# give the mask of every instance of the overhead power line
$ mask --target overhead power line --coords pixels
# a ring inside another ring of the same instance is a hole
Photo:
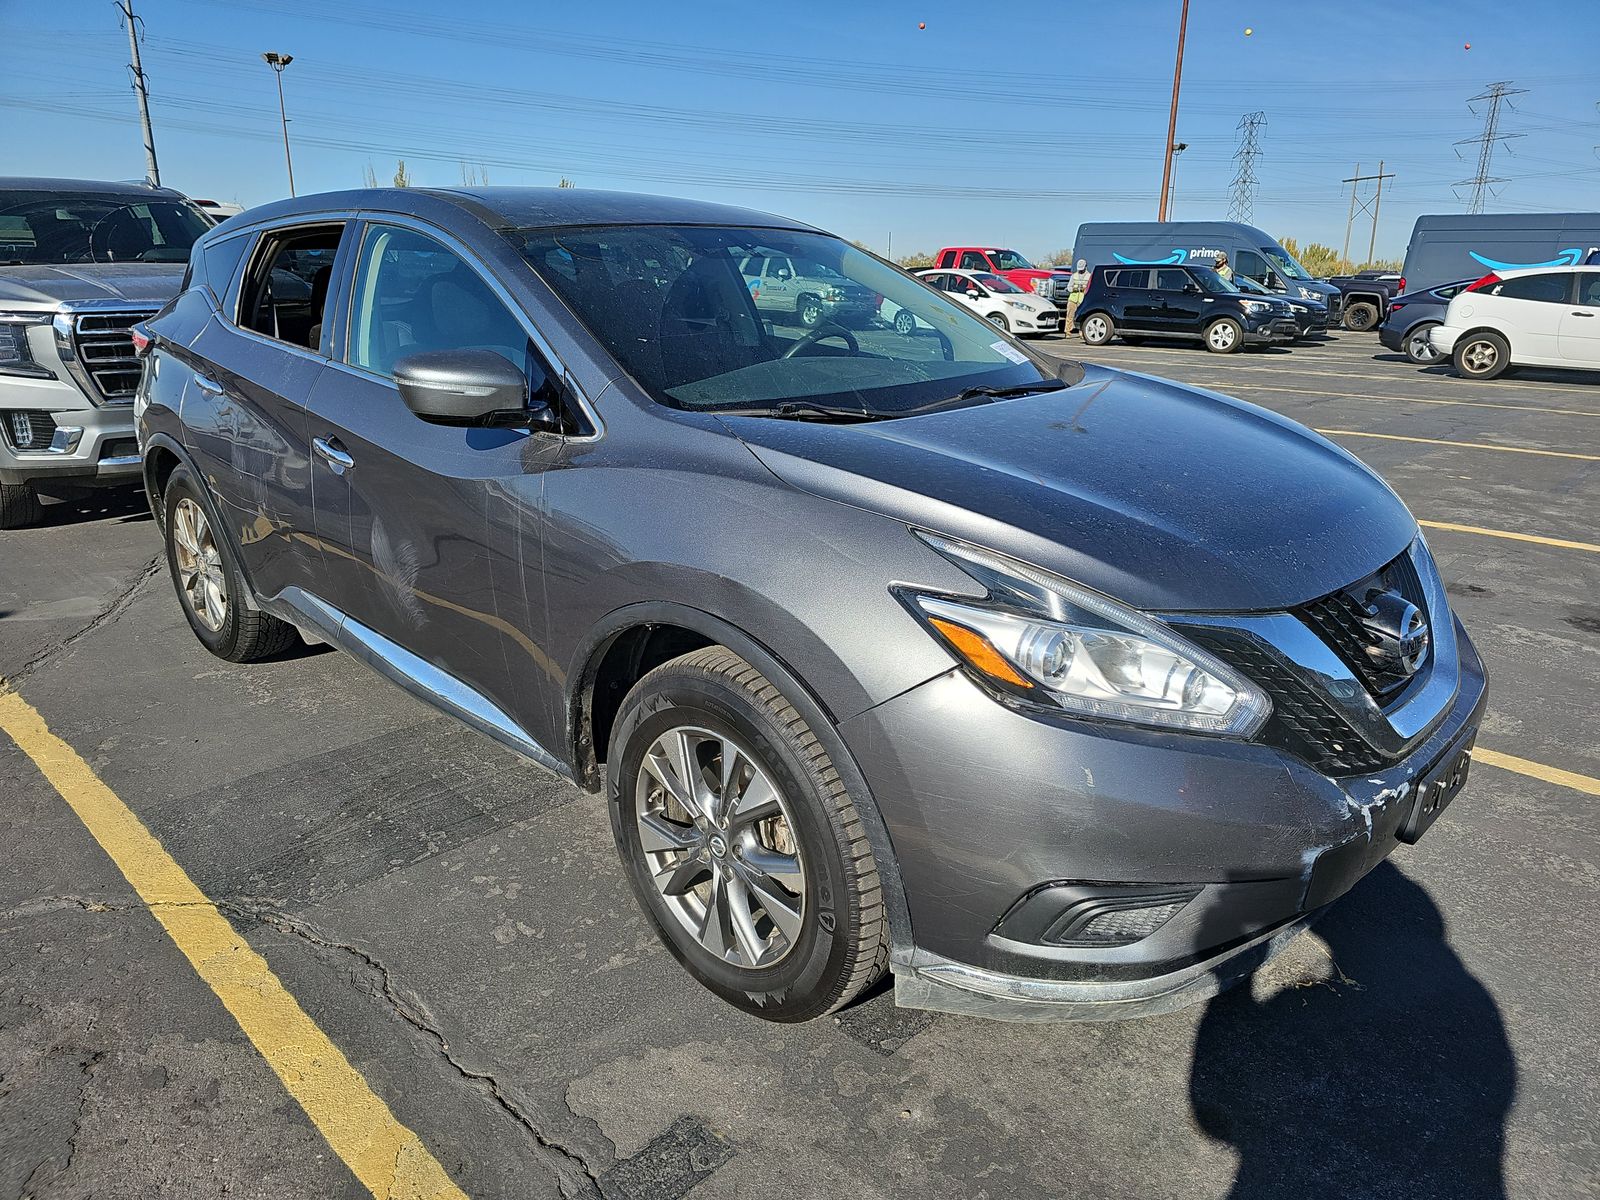
[[[1495,148],[1499,143],[1523,135],[1519,133],[1502,133],[1498,129],[1501,109],[1510,96],[1527,93],[1528,89],[1513,87],[1508,80],[1491,84],[1482,92],[1468,101],[1468,106],[1481,102],[1485,104],[1483,131],[1476,137],[1456,142],[1458,155],[1462,145],[1479,145],[1477,170],[1475,176],[1452,185],[1457,188],[1470,188],[1467,210],[1469,214],[1481,214],[1484,210],[1485,198],[1494,184],[1509,181],[1505,178],[1492,175],[1491,164]]]

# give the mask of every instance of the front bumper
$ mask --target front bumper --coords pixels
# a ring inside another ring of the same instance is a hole
[[[1292,317],[1271,317],[1249,322],[1245,329],[1244,339],[1247,344],[1273,344],[1292,340],[1299,336],[1299,328]]]
[[[1054,309],[1049,312],[1034,312],[1020,311],[1008,315],[1014,331],[1021,333],[1049,333],[1061,331],[1062,314]]]
[[[896,953],[897,999],[907,1005],[1011,1019],[1113,1019],[1168,1011],[1212,995],[1271,955],[1389,854],[1418,801],[1415,781],[1471,741],[1488,695],[1482,665],[1465,632],[1456,625],[1455,688],[1437,718],[1398,761],[1369,773],[1334,780],[1289,752],[1269,745],[1027,715],[996,702],[959,671],[952,671],[847,722],[841,728],[887,823],[906,890],[914,945]],[[1048,944],[1026,932],[1044,925],[1014,917],[1059,889],[1109,886],[1182,890],[1193,896],[1151,934],[1124,945]]]
[[[0,433],[0,481],[9,484],[33,483],[48,487],[52,480],[75,486],[138,482],[141,469],[131,406],[123,405],[50,411],[46,408],[27,410],[21,401],[15,403],[18,410],[45,412],[56,427],[47,449],[17,451],[4,433]],[[0,420],[10,420],[11,406],[0,407]]]

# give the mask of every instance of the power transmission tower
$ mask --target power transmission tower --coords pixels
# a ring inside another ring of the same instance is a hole
[[[1357,215],[1369,215],[1371,219],[1369,242],[1369,251],[1366,261],[1370,263],[1373,259],[1378,218],[1381,205],[1381,194],[1384,181],[1394,178],[1394,174],[1384,172],[1384,164],[1381,160],[1377,174],[1361,175],[1359,162],[1353,176],[1341,181],[1352,185],[1352,191],[1342,255],[1345,266],[1350,266],[1349,247],[1352,225]],[[1363,198],[1358,194],[1362,183],[1376,181],[1375,193],[1371,197]]]
[[[153,186],[160,187],[160,179],[148,103],[147,78],[142,69],[139,45],[139,31],[142,27],[142,20],[134,15],[132,0],[116,0],[115,5],[121,14],[129,36],[131,61],[128,66],[138,100],[145,154],[147,162],[147,180]]]
[[[1254,169],[1255,160],[1261,154],[1259,131],[1267,122],[1265,112],[1258,111],[1243,115],[1237,127],[1240,131],[1240,145],[1234,156],[1238,161],[1238,169],[1232,184],[1233,188],[1228,220],[1248,224],[1252,218],[1254,190],[1258,182]]]
[[[1458,157],[1461,145],[1479,145],[1478,167],[1475,176],[1452,185],[1456,188],[1469,187],[1471,191],[1467,210],[1469,214],[1482,214],[1484,207],[1485,197],[1493,184],[1507,182],[1507,178],[1492,176],[1491,164],[1495,146],[1499,143],[1523,135],[1502,133],[1498,129],[1501,107],[1510,96],[1525,93],[1528,89],[1513,88],[1508,80],[1489,84],[1482,93],[1469,99],[1468,106],[1481,102],[1486,103],[1483,132],[1475,138],[1463,139],[1456,143]]]

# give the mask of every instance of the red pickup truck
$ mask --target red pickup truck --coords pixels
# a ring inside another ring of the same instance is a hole
[[[1065,269],[1037,268],[1015,250],[970,246],[942,248],[935,261],[935,268],[984,271],[1000,275],[1021,287],[1054,303],[1065,306],[1070,290],[1071,270]]]

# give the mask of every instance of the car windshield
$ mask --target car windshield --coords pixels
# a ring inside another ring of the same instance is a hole
[[[1233,282],[1219,274],[1216,270],[1208,266],[1190,265],[1189,271],[1205,290],[1217,294],[1240,294],[1240,290]]]
[[[597,226],[557,230],[533,229],[509,234],[531,266],[640,385],[662,405],[696,411],[733,409],[758,415],[813,416],[823,411],[865,419],[891,417],[957,398],[970,390],[1060,386],[1058,379],[996,333],[993,326],[928,286],[841,240],[821,233],[735,227]],[[805,278],[775,287],[751,274],[751,261],[783,257],[819,266],[851,286],[819,294],[805,289]],[[910,336],[895,330],[902,309],[912,315]]]
[[[1309,281],[1314,278],[1296,260],[1280,247],[1276,246],[1261,247],[1261,252],[1284,274],[1290,278],[1302,281]]]
[[[11,265],[44,265],[91,262],[187,262],[192,244],[213,225],[198,209],[186,201],[169,199],[131,200],[126,195],[52,192],[0,192],[0,263]]]
[[[1032,269],[1032,264],[1025,258],[1013,250],[989,250],[989,256],[995,269],[1001,271],[1021,269]]]
[[[975,280],[991,291],[998,293],[1009,294],[1021,293],[1025,290],[1005,278],[994,274],[983,273],[972,276]]]

